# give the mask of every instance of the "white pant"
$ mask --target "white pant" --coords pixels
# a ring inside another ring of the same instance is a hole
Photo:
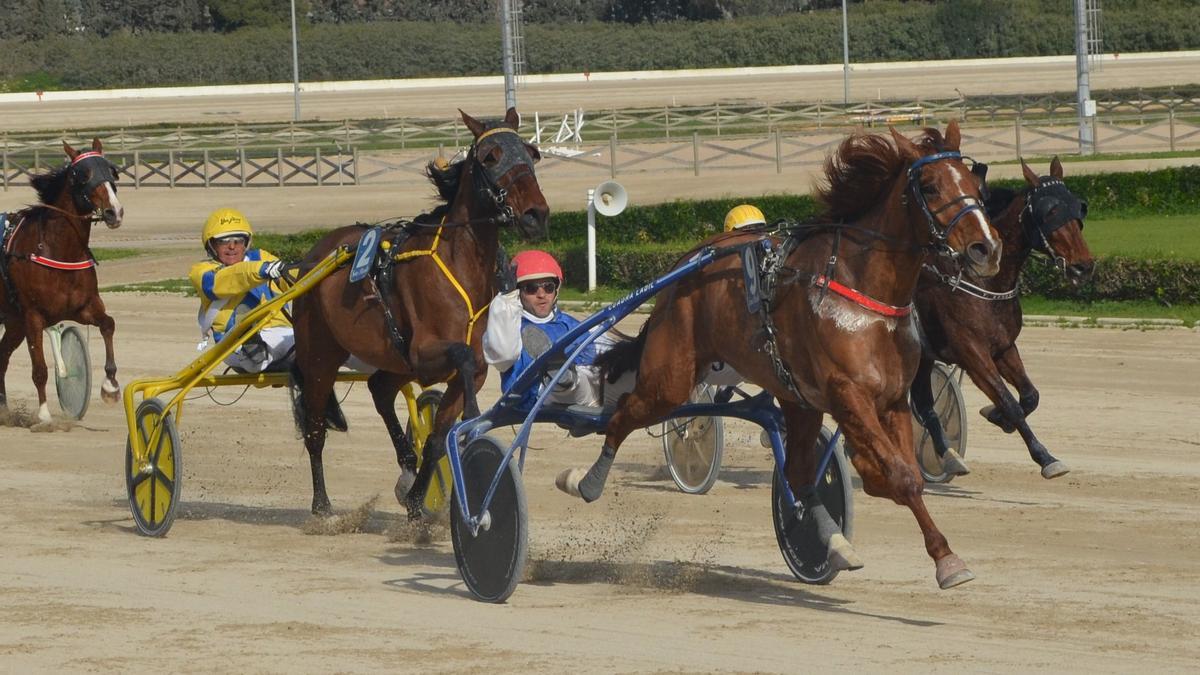
[[[291,357],[295,341],[294,330],[290,327],[277,326],[263,329],[258,334],[265,349],[252,338],[225,359],[225,363],[246,373],[260,373],[273,366],[278,366]]]

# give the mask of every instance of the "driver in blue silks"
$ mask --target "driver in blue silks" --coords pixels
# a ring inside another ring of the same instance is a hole
[[[486,362],[501,371],[501,386],[505,391],[534,360],[580,322],[557,308],[558,292],[563,280],[563,273],[557,261],[545,251],[529,250],[517,254],[512,260],[516,273],[517,288],[510,292],[498,294],[490,303],[487,329],[483,336],[483,349]],[[608,339],[603,336],[582,351],[572,370],[565,374],[548,399],[554,403],[599,406],[602,402],[599,372],[591,366],[597,354],[597,343]],[[531,388],[524,396],[521,407],[532,407],[539,392]]]

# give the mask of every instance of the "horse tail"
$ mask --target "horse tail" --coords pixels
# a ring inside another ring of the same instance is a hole
[[[619,335],[620,339],[612,348],[598,355],[593,364],[599,367],[603,376],[607,379],[608,383],[613,383],[625,373],[631,371],[636,370],[645,347],[647,331],[644,324],[637,336],[633,337]]]

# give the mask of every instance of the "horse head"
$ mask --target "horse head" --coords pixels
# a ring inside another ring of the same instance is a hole
[[[932,129],[926,130],[925,137],[919,145],[889,126],[898,151],[906,164],[907,185],[905,191],[905,202],[912,215],[919,219],[924,218],[929,226],[929,245],[938,252],[949,257],[978,278],[992,277],[998,272],[1002,247],[1000,237],[988,219],[983,204],[983,182],[979,175],[969,169],[960,151],[961,135],[957,121],[951,121],[943,135]]]
[[[464,123],[475,137],[468,154],[468,160],[472,165],[472,173],[476,178],[476,189],[481,199],[491,202],[505,217],[507,223],[515,224],[524,237],[534,239],[546,236],[549,208],[536,177],[533,167],[541,157],[536,147],[524,141],[516,130],[519,123],[519,117],[515,108],[509,108],[504,119],[498,124],[490,125],[475,119],[460,109]]]
[[[124,210],[117,196],[117,182],[119,175],[118,168],[103,156],[101,141],[94,137],[91,150],[84,152],[77,151],[64,140],[63,147],[70,161],[66,187],[78,212],[85,215],[98,213],[108,227],[114,229],[120,226],[123,218]]]
[[[1026,205],[1021,214],[1021,222],[1026,231],[1026,235],[1035,248],[1048,255],[1072,284],[1078,286],[1090,277],[1094,268],[1094,261],[1082,233],[1084,222],[1087,212],[1087,204],[1071,192],[1062,180],[1063,174],[1062,164],[1056,155],[1051,162],[1049,176],[1039,176],[1021,159],[1022,172],[1029,187],[1026,199]]]

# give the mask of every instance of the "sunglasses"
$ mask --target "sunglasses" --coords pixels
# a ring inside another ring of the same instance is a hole
[[[529,295],[535,295],[539,288],[548,294],[552,294],[556,292],[560,283],[556,280],[544,280],[542,281],[528,281],[520,283],[518,286],[522,293]]]

